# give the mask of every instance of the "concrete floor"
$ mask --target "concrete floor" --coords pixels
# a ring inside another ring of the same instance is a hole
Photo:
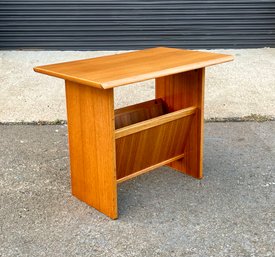
[[[166,167],[161,168],[119,185],[119,220],[113,221],[71,196],[67,142],[67,126],[58,126],[4,125],[0,126],[0,255],[5,257],[14,256],[67,256],[119,256],[123,257],[132,256],[142,257],[167,256],[214,257],[231,256],[241,257],[256,256],[274,256],[275,249],[274,220],[275,214],[274,181],[275,153],[275,122],[247,123],[207,123],[205,129],[205,147],[204,170],[205,176],[203,180],[196,180]]]
[[[119,52],[87,51],[0,51],[0,122],[18,122],[23,121],[28,122],[41,120],[45,121],[66,120],[66,109],[64,91],[64,81],[59,79],[36,73],[33,71],[33,67],[40,65],[94,57],[99,56],[113,54]],[[234,55],[235,61],[211,67],[206,69],[205,113],[205,119],[217,118],[221,119],[248,116],[252,114],[275,117],[275,48],[265,48],[261,49],[242,49],[212,50],[210,51]],[[148,100],[154,98],[154,81],[150,80],[134,86],[133,85],[121,87],[115,90],[115,106],[120,107],[131,104]]]

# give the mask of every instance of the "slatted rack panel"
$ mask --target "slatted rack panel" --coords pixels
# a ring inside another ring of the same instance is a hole
[[[228,1],[224,0],[192,1],[181,0],[176,1],[158,0],[77,0],[47,0],[1,0],[0,5],[0,49],[31,49],[74,50],[118,50],[137,49],[162,45],[183,48],[242,48],[275,47],[275,0],[234,0]]]

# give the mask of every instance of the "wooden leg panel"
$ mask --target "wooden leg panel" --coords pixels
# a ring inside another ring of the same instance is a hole
[[[203,67],[202,69],[194,70],[159,78],[156,79],[156,98],[162,98],[166,104],[169,111],[175,111],[192,106],[197,106],[197,111],[193,120],[187,141],[184,153],[184,158],[173,162],[168,165],[173,168],[199,179],[203,177],[203,146],[204,104],[204,80],[205,70]]]
[[[79,199],[92,206],[113,219],[117,219],[117,191],[115,165],[114,117],[113,96],[113,89],[106,90],[102,90],[72,82],[66,81],[66,93],[69,139],[71,174],[72,194]]]

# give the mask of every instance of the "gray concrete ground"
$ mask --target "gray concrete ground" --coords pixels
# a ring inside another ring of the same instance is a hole
[[[243,257],[254,256],[274,256],[275,248],[274,224],[275,210],[274,188],[275,122],[247,123],[207,123],[205,129],[205,147],[204,170],[205,176],[203,180],[196,180],[166,167],[161,168],[119,185],[119,208],[120,216],[118,220],[113,221],[71,196],[67,142],[67,126],[0,125],[0,256],[6,257],[13,256],[97,256],[138,256],[142,257],[167,256],[214,257],[229,256]]]
[[[0,51],[0,122],[36,121],[41,120],[47,121],[62,120],[66,119],[66,108],[64,96],[64,84],[63,80],[36,73],[33,71],[33,67],[40,65],[86,58],[110,54],[119,52],[82,51]],[[207,68],[206,75],[205,118],[227,118],[248,116],[252,114],[275,117],[275,48],[266,48],[262,49],[213,50],[211,51],[235,55],[235,61],[228,63]],[[115,106],[120,107],[154,98],[154,81],[150,80],[142,83],[138,87],[126,86],[122,87],[115,90]]]

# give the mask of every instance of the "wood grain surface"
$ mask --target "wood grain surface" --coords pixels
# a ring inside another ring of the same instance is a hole
[[[196,106],[196,113],[190,128],[190,133],[187,138],[186,145],[184,152],[184,158],[171,163],[170,166],[175,169],[183,172],[196,178],[202,178],[203,174],[203,138],[204,116],[204,91],[205,69],[201,69],[193,70],[156,79],[156,97],[164,100],[168,107],[169,111],[175,111],[192,106]]]
[[[71,177],[72,194],[78,198],[102,212],[113,219],[117,218],[117,187],[116,182],[115,159],[114,122],[113,89],[106,90],[102,90],[82,85],[68,81],[66,81],[66,93],[68,121],[69,143],[70,155]]]
[[[179,154],[181,155],[178,155],[169,159],[167,159],[163,161],[150,166],[139,171],[132,173],[117,180],[117,183],[121,183],[128,180],[132,179],[138,176],[153,170],[162,166],[170,163],[176,160],[181,159],[184,157],[184,154]]]
[[[66,81],[66,93],[68,124],[70,157],[72,190],[72,194],[113,219],[118,218],[117,199],[117,184],[163,165],[167,164],[173,168],[197,178],[203,178],[203,152],[204,96],[205,67],[233,60],[233,56],[229,55],[162,47],[102,57],[36,67],[34,71],[65,79]],[[156,78],[156,99],[114,111],[114,87],[150,79]]]
[[[150,121],[154,126],[147,127],[141,126],[137,123],[134,131],[132,130],[130,134],[125,133],[122,137],[116,137],[116,156],[117,178],[118,180],[125,177],[138,172],[143,173],[142,171],[148,171],[157,167],[156,164],[163,163],[168,160],[184,153],[185,144],[189,133],[192,120],[194,116],[194,111],[180,117],[176,115],[172,116],[174,118],[165,119],[158,123],[158,119],[168,115],[172,115],[177,112],[168,114],[146,121],[149,125]],[[153,122],[154,119],[157,122]],[[117,130],[116,133],[120,133]]]
[[[160,47],[137,51],[101,57],[68,62],[35,67],[34,71],[76,82],[81,84],[104,89],[111,88],[123,85],[178,73],[185,71],[192,70],[208,66],[233,60],[233,56],[229,55],[206,52]]]
[[[123,137],[145,130],[164,124],[175,120],[181,118],[191,115],[195,113],[196,113],[196,106],[192,106],[181,110],[169,113],[147,120],[130,125],[129,126],[118,129],[115,132],[115,138],[117,139]]]
[[[117,129],[133,124],[150,119],[163,115],[166,112],[164,103],[162,99],[155,99],[153,100],[152,100],[137,104],[118,109],[115,110],[115,128]]]

